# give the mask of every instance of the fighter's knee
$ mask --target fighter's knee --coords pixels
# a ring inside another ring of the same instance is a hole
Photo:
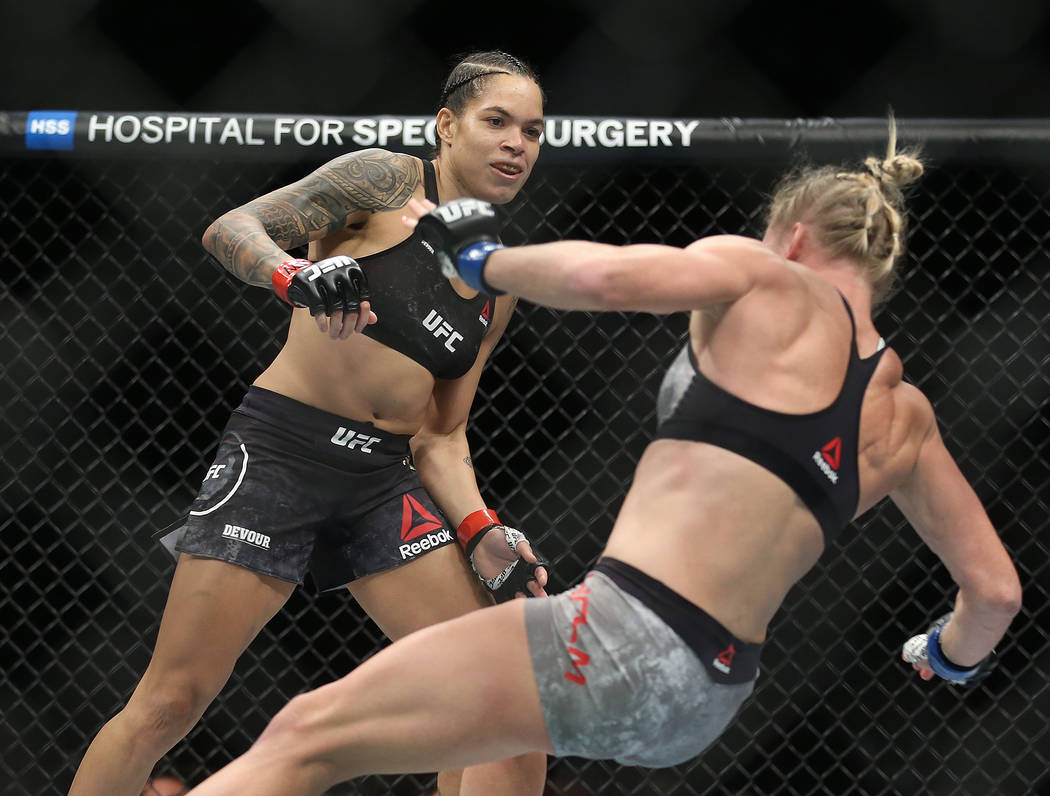
[[[189,685],[174,682],[161,687],[137,692],[127,708],[135,719],[140,732],[150,736],[159,736],[165,738],[172,736],[182,737],[194,726],[210,702],[210,696]]]
[[[293,756],[305,763],[325,752],[321,739],[324,722],[318,711],[320,707],[315,693],[309,692],[293,697],[271,720],[255,744],[281,750],[283,754]]]
[[[343,778],[330,756],[331,751],[324,733],[325,722],[319,716],[317,699],[312,692],[293,697],[272,719],[253,745],[250,754],[263,756],[272,761],[278,761],[284,770],[295,772],[297,781],[309,781],[319,786],[327,787]]]
[[[309,733],[313,711],[312,705],[315,701],[312,692],[307,692],[294,697],[281,708],[273,717],[260,739],[268,736],[281,737],[294,737]]]
[[[460,796],[462,777],[462,770],[439,772],[437,776],[437,787],[436,796]]]
[[[519,783],[523,794],[534,794],[538,796],[544,792],[546,783],[548,759],[546,754],[542,752],[530,752],[511,759],[509,765],[515,770],[515,781]]]
[[[460,796],[471,796],[494,793],[509,794],[516,796],[540,796],[545,790],[547,767],[547,755],[542,752],[532,752],[484,765],[464,769],[459,792]],[[445,796],[443,789],[440,795]]]
[[[270,745],[286,746],[286,742],[296,739],[301,728],[305,716],[300,703],[301,695],[293,698],[273,716],[253,745],[254,747]]]

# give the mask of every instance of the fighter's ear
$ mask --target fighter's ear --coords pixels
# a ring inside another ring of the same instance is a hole
[[[454,113],[444,106],[438,113],[436,119],[436,135],[441,141],[443,145],[450,146],[457,126],[457,119]]]
[[[800,252],[805,248],[809,241],[810,232],[807,226],[802,222],[795,222],[792,228],[787,247],[784,256],[787,260],[798,261]]]

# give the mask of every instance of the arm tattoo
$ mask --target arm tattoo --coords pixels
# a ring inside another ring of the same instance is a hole
[[[344,155],[321,167],[300,181],[255,199],[222,219],[209,233],[211,238],[207,248],[231,273],[249,284],[268,286],[275,267],[288,256],[284,250],[342,231],[351,215],[363,210],[373,212],[404,207],[421,182],[416,158],[379,150],[365,150]]]
[[[420,175],[415,158],[390,153],[380,150],[361,152],[355,157],[345,157],[332,161],[330,169],[323,169],[334,191],[355,210],[361,209],[375,211],[395,209],[405,206],[420,183]]]
[[[249,215],[235,213],[222,220],[207,248],[229,271],[246,283],[259,286],[269,286],[272,274],[277,264],[287,258],[286,254],[259,228],[259,224]]]
[[[473,469],[472,458],[468,456],[463,459],[464,463],[466,464],[468,468]]]

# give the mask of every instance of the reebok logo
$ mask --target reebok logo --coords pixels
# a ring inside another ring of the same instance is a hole
[[[840,465],[841,451],[841,441],[840,437],[836,437],[821,449],[821,455],[831,468],[837,471]]]
[[[727,675],[730,674],[733,659],[735,655],[735,648],[732,643],[727,649],[720,652],[712,662],[712,666]]]
[[[487,300],[478,319],[485,327],[487,327],[491,318],[491,302]]]
[[[443,527],[443,523],[415,498],[406,494],[403,498],[402,520],[400,534],[401,541],[407,542],[398,548],[403,560],[452,541],[451,531]]]
[[[443,523],[426,509],[419,501],[406,493],[403,497],[403,507],[400,537],[402,541],[408,541],[428,533],[439,530],[443,527]]]
[[[263,549],[269,550],[271,537],[242,527],[226,524],[222,534],[223,537],[232,539]]]
[[[332,444],[352,450],[356,449],[363,453],[369,454],[373,452],[371,446],[376,443],[380,442],[381,438],[372,437],[340,426],[331,439]]]
[[[455,353],[454,343],[458,340],[462,340],[463,336],[454,330],[452,326],[447,322],[435,310],[431,309],[425,320],[421,323],[427,330],[432,332],[435,338],[448,337],[443,346],[448,350]]]
[[[842,445],[840,437],[835,437],[818,451],[814,452],[812,458],[818,467],[833,484],[837,484],[838,478],[837,470],[840,466]]]
[[[425,535],[416,542],[400,545],[398,548],[403,560],[419,554],[424,551],[436,548],[453,540],[450,531],[444,528],[440,532]]]

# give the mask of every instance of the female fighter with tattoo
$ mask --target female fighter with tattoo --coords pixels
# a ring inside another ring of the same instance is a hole
[[[899,186],[920,176],[920,161],[896,152],[892,133],[889,154],[860,170],[806,169],[784,181],[773,198],[764,241],[717,235],[681,249],[656,245],[612,246],[575,240],[500,250],[490,209],[444,204],[418,222],[424,234],[468,284],[567,310],[690,311],[689,338],[664,377],[658,400],[659,430],[641,460],[601,560],[577,587],[554,598],[512,601],[420,631],[380,652],[345,678],[293,699],[246,754],[192,792],[193,796],[240,795],[246,782],[261,783],[255,794],[319,794],[328,784],[368,773],[460,766],[534,750],[656,767],[690,760],[718,737],[753,689],[768,625],[791,586],[814,565],[830,537],[889,495],[959,584],[952,618],[908,643],[907,657],[928,679],[930,671],[954,682],[975,682],[1020,605],[1020,586],[1014,567],[981,505],[941,440],[931,403],[902,377],[902,360],[883,343],[870,315],[889,287],[904,245]],[[452,673],[442,689],[427,689],[410,675],[423,655],[438,670]]]
[[[156,761],[189,731],[227,680],[238,657],[309,571],[321,589],[347,588],[391,640],[492,603],[478,576],[500,597],[543,595],[547,576],[521,532],[505,527],[484,504],[471,466],[465,427],[483,366],[508,322],[515,299],[478,290],[443,274],[432,247],[401,222],[411,198],[439,202],[470,195],[499,205],[513,200],[530,175],[540,147],[544,98],[534,72],[516,57],[493,50],[467,56],[448,74],[437,115],[438,152],[434,162],[376,149],[343,154],[302,179],[223,215],[204,232],[204,247],[232,273],[249,284],[267,287],[294,307],[286,343],[234,412],[184,526],[169,541],[179,556],[152,660],[126,707],[104,726],[88,749],[70,789],[73,796],[136,794]],[[544,786],[546,756],[536,753],[461,772],[439,774],[441,794],[539,794]],[[309,244],[309,260],[291,259],[284,249]]]

